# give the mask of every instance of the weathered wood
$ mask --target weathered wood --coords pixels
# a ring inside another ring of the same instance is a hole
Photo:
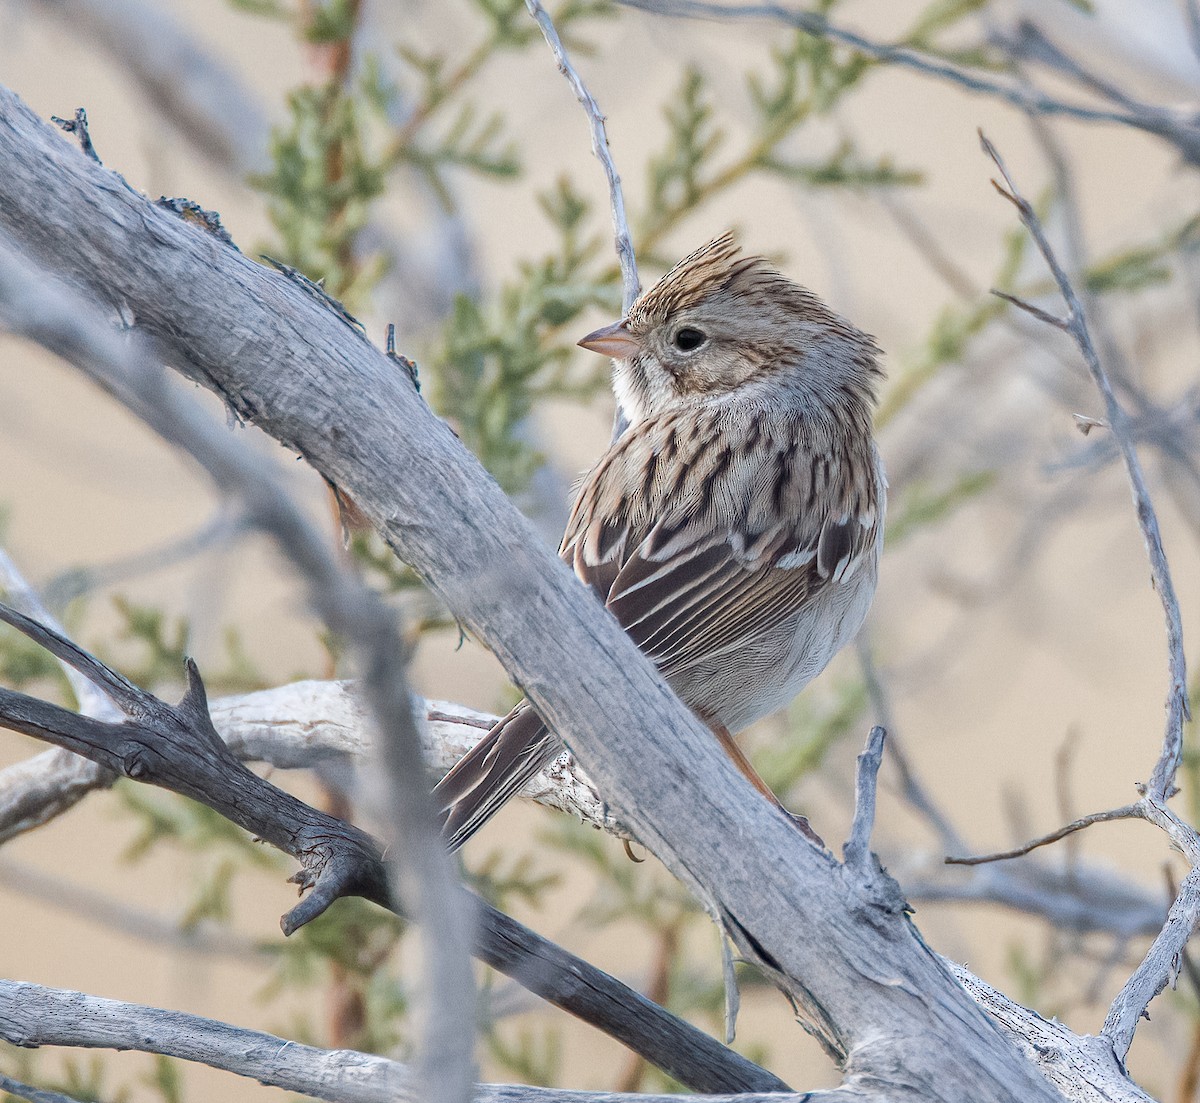
[[[316,1094],[332,1103],[421,1103],[411,1069],[386,1058],[349,1050],[325,1050],[186,1013],[142,1006],[38,985],[0,980],[0,1038],[14,1045],[136,1049],[206,1064],[294,1092]],[[683,1097],[702,1103],[862,1103],[868,1095],[845,1089],[799,1094],[789,1092],[725,1094],[687,1097],[574,1091],[501,1084],[478,1084],[473,1103],[673,1103]]]
[[[214,730],[197,668],[188,665],[189,691],[176,707],[137,687],[62,636],[0,603],[0,620],[9,623],[106,688],[129,716],[120,723],[105,722],[0,686],[0,724],[81,755],[114,773],[176,792],[206,804],[251,833],[298,859],[302,870],[292,878],[310,891],[281,921],[286,934],[317,917],[341,896],[360,895],[400,915],[378,843],[363,831],[305,803],[251,772],[233,754]],[[613,978],[524,927],[510,917],[462,891],[459,914],[479,913],[474,942],[477,956],[557,1006],[597,1026],[687,1086],[700,1091],[786,1091],[783,1081]]]
[[[160,341],[169,362],[218,393],[240,417],[263,428],[348,492],[401,556],[413,565],[462,621],[487,644],[648,846],[719,913],[743,954],[765,970],[796,1003],[808,1028],[844,1066],[852,1083],[873,1085],[890,1100],[1038,1103],[1060,1098],[972,1001],[924,943],[902,910],[871,895],[851,871],[806,842],[788,819],[758,798],[611,618],[546,547],[446,426],[432,414],[391,362],[316,297],[151,203],[60,139],[11,94],[0,91],[0,224],[34,260],[84,290],[93,300],[110,302]]]

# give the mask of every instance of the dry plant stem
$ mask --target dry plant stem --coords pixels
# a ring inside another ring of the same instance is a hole
[[[18,1098],[26,1100],[30,1103],[79,1103],[75,1099],[57,1092],[36,1088],[22,1083],[0,1073],[0,1090]]]
[[[992,181],[998,192],[1014,205],[1022,222],[1035,241],[1069,309],[1060,325],[1074,340],[1103,399],[1109,427],[1125,461],[1138,520],[1146,544],[1154,586],[1162,603],[1167,632],[1169,676],[1164,743],[1148,784],[1142,788],[1142,798],[1133,806],[1135,814],[1160,825],[1187,856],[1193,867],[1170,911],[1168,920],[1143,961],[1118,994],[1111,1007],[1101,1034],[1110,1041],[1118,1060],[1124,1062],[1136,1028],[1150,1001],[1174,978],[1183,949],[1200,919],[1200,895],[1196,890],[1197,865],[1200,858],[1200,837],[1166,807],[1182,755],[1184,721],[1190,718],[1180,610],[1163,546],[1160,528],[1139,461],[1127,415],[1120,405],[1091,340],[1083,307],[1070,280],[1051,247],[1032,205],[1020,194],[996,148],[980,133],[981,144],[1003,177],[1005,185]],[[1015,299],[1016,304],[1028,309],[1029,305]]]
[[[1161,530],[1140,463],[1126,413],[1117,400],[1110,381],[1091,340],[1083,307],[1071,282],[1052,249],[1032,205],[1019,193],[995,147],[980,133],[983,149],[996,165],[1008,186],[995,185],[998,192],[1014,205],[1023,224],[1034,239],[1069,309],[1066,319],[1054,320],[1024,301],[1002,296],[1067,332],[1076,343],[1104,403],[1107,421],[1124,459],[1139,524],[1145,541],[1154,587],[1162,604],[1167,634],[1170,681],[1166,704],[1167,719],[1162,751],[1150,779],[1147,795],[1164,801],[1170,793],[1182,753],[1183,723],[1191,717],[1187,699],[1187,679],[1180,608],[1162,542]]]
[[[905,46],[877,42],[832,23],[819,13],[771,3],[734,6],[702,0],[618,0],[622,5],[660,15],[717,20],[753,20],[775,22],[794,27],[811,35],[846,45],[876,60],[950,82],[972,92],[988,95],[1023,110],[1092,122],[1123,124],[1161,137],[1175,146],[1189,163],[1200,163],[1200,126],[1194,113],[1138,103],[1126,97],[1129,110],[1107,110],[1062,101],[1041,92],[981,75]]]
[[[1180,970],[1185,945],[1200,921],[1200,868],[1193,868],[1183,882],[1168,915],[1167,921],[1141,963],[1119,992],[1106,1017],[1102,1034],[1110,1039],[1117,1056],[1123,1061],[1131,1045],[1139,1021],[1147,1015],[1148,1004],[1170,983],[1173,987]]]
[[[135,687],[68,640],[0,604],[0,617],[107,687],[133,718],[120,725],[102,723],[0,687],[0,724],[91,756],[117,772],[198,799],[264,840],[297,857],[316,877],[315,889],[284,919],[285,934],[313,918],[340,895],[359,894],[399,913],[388,886],[379,845],[361,831],[299,801],[250,772],[234,760],[213,731],[196,667],[189,667],[190,693],[176,709]],[[483,960],[569,1012],[595,1024],[685,1084],[700,1090],[786,1090],[784,1082],[648,1001],[638,993],[464,893],[453,904],[464,915],[478,908],[481,920],[476,951]]]
[[[1021,857],[1041,847],[1061,840],[1094,824],[1141,817],[1139,803],[1134,803],[1120,808],[1094,813],[1077,819],[1052,832],[1010,850],[974,856],[947,856],[944,860],[947,865],[974,866]]]
[[[572,63],[549,15],[539,0],[526,0],[526,7],[538,24],[555,57],[559,70],[566,78],[588,118],[593,153],[603,166],[608,186],[616,250],[622,276],[623,296],[623,312],[627,312],[640,293],[640,285],[633,246],[626,213],[621,182],[613,159],[606,132],[605,117]]]
[[[125,1049],[161,1054],[201,1063],[290,1091],[316,1096],[334,1103],[424,1103],[415,1075],[407,1066],[384,1058],[349,1050],[325,1050],[194,1015],[101,998],[81,993],[0,979],[0,1038],[17,1045]],[[477,1084],[471,1096],[475,1103],[675,1103],[680,1096],[586,1092],[497,1084]],[[799,1095],[788,1091],[688,1096],[699,1103],[854,1103],[871,1098],[867,1094],[837,1090]]]
[[[203,466],[221,490],[243,501],[249,520],[271,537],[307,582],[312,600],[328,626],[354,647],[383,752],[397,887],[421,923],[428,1004],[418,1069],[431,1099],[451,1103],[468,1098],[473,1076],[473,1027],[474,987],[469,958],[471,910],[462,906],[451,862],[439,839],[425,783],[425,771],[405,676],[406,653],[393,613],[342,564],[287,494],[273,469],[169,382],[138,334],[123,341],[92,307],[64,288],[54,288],[34,267],[20,259],[0,231],[0,318],[7,328],[64,357],[121,400],[166,440],[181,447]],[[135,719],[145,707],[144,695],[94,662],[55,652],[98,685]],[[203,688],[194,667],[189,667],[189,692],[180,711],[202,713],[210,731]],[[305,903],[320,905],[319,878],[306,869],[299,883],[315,889]],[[226,750],[213,731],[214,746]]]
[[[973,1103],[1042,1103],[1059,1097],[967,996],[891,901],[863,900],[858,876],[804,841],[789,820],[757,798],[694,716],[669,692],[644,655],[550,551],[391,362],[316,298],[141,197],[63,142],[9,93],[0,90],[0,227],[19,239],[23,251],[101,301],[117,302],[159,341],[170,362],[222,395],[235,411],[305,456],[320,473],[350,494],[402,558],[414,564],[452,611],[492,649],[553,729],[570,734],[571,749],[641,839],[686,884],[717,904],[741,954],[760,968],[792,998],[809,1030],[842,1062],[849,1083],[902,1103],[971,1099]]]

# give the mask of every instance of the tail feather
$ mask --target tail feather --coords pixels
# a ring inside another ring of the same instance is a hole
[[[530,780],[561,753],[564,745],[548,729],[528,702],[522,701],[510,714],[498,722],[479,743],[450,770],[435,787],[433,796],[441,817],[443,836],[450,851],[457,850]]]

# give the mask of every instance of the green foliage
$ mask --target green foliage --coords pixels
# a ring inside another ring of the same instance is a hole
[[[65,699],[72,699],[70,686],[60,665],[40,646],[21,633],[5,624],[0,626],[0,682],[14,689],[24,689],[37,683],[47,682],[56,687]]]
[[[594,273],[602,239],[583,233],[590,207],[565,180],[539,199],[543,211],[558,233],[559,251],[538,261],[521,265],[516,279],[499,288],[496,305],[489,307],[460,294],[445,327],[441,344],[428,358],[430,403],[449,418],[460,436],[509,493],[518,494],[528,485],[542,458],[521,433],[537,402],[550,397],[590,397],[606,384],[607,368],[595,357],[581,370],[572,356],[573,340],[563,337],[563,330],[593,304],[616,310],[620,299],[615,280]]]
[[[113,789],[124,811],[137,829],[122,855],[125,862],[137,862],[165,843],[190,856],[194,872],[190,898],[178,919],[181,929],[188,930],[205,920],[227,921],[232,914],[231,893],[234,881],[249,868],[258,868],[279,877],[286,868],[286,861],[278,852],[252,840],[244,831],[210,808],[185,798],[121,780]]]
[[[139,604],[118,594],[113,599],[113,605],[123,622],[117,633],[118,639],[135,644],[140,654],[137,666],[124,657],[118,664],[131,681],[149,690],[164,684],[175,684],[183,681],[191,631],[188,618],[180,616],[171,617],[161,608]],[[224,635],[226,665],[224,669],[209,667],[203,672],[207,690],[234,693],[266,688],[267,681],[245,649],[239,631],[230,625]],[[100,648],[96,653],[110,660],[107,648]]]
[[[936,48],[934,39],[945,30],[953,28],[966,18],[984,8],[989,0],[933,0],[911,25],[904,38],[904,44],[917,49],[932,50]]]
[[[912,169],[898,169],[890,156],[866,158],[850,139],[843,139],[826,158],[813,162],[793,160],[785,152],[787,145],[809,121],[827,116],[876,64],[864,55],[838,47],[823,39],[797,30],[784,46],[773,47],[766,71],[752,70],[745,76],[752,121],[740,150],[719,167],[715,161],[727,149],[726,130],[716,122],[716,111],[702,70],[694,66],[685,68],[677,96],[663,109],[668,128],[665,148],[648,162],[647,207],[635,221],[635,238],[643,257],[654,255],[661,240],[690,213],[753,173],[763,173],[811,187],[872,187],[920,184],[922,174]]]
[[[495,849],[471,869],[463,869],[463,880],[488,903],[501,910],[510,910],[514,903],[537,904],[546,891],[557,886],[561,879],[559,873],[538,871],[535,857],[527,853],[514,854]]]
[[[490,1029],[485,1036],[488,1052],[493,1059],[521,1082],[539,1086],[553,1086],[559,1083],[562,1060],[561,1042],[558,1032],[549,1030],[539,1031],[523,1027],[512,1031],[497,1029]]]
[[[935,525],[945,520],[962,505],[985,493],[996,482],[996,471],[975,471],[952,477],[948,485],[935,485],[927,481],[914,481],[905,486],[902,498],[890,506],[886,535],[887,546],[891,548],[902,542],[918,529]]]
[[[165,1103],[184,1103],[183,1080],[178,1061],[156,1053],[153,1057],[153,1070],[142,1078],[142,1082]]]
[[[361,1002],[361,1026],[354,1038],[340,1039],[338,1043],[369,1052],[389,1054],[407,1043],[407,1017],[411,998],[390,964],[408,927],[401,919],[359,898],[346,898],[335,903],[328,911],[284,941],[275,941],[265,948],[275,961],[271,978],[259,994],[259,999],[276,1000],[286,994],[307,993],[314,989],[327,989],[336,981],[344,1000],[348,996]]]

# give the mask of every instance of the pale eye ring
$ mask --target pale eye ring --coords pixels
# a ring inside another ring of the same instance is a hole
[[[693,351],[702,345],[707,339],[706,334],[699,330],[692,327],[683,327],[676,332],[673,339],[676,347],[682,351],[687,352]]]

